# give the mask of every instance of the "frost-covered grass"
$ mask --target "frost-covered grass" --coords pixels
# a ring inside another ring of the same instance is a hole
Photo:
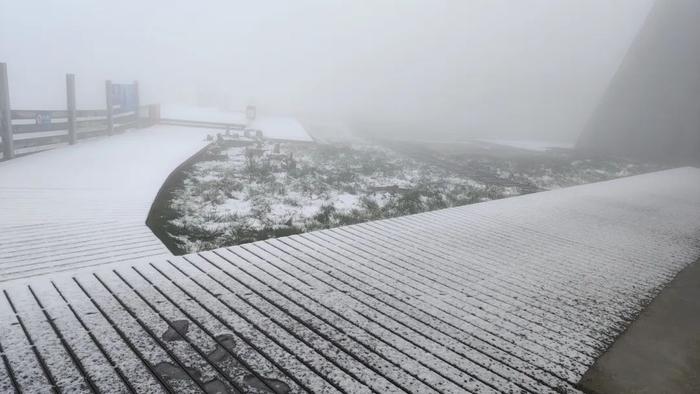
[[[325,228],[411,214],[641,173],[657,167],[618,160],[576,158],[570,153],[541,153],[513,156],[468,150],[438,149],[408,144],[385,146],[366,144],[323,144],[281,143],[224,139],[213,144],[199,161],[186,170],[183,178],[169,193],[169,210],[163,222],[166,232],[172,237],[175,248],[184,253],[216,248]]]

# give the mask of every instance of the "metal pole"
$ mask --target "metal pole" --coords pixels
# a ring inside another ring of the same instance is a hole
[[[107,118],[107,131],[108,135],[112,135],[114,131],[113,113],[112,90],[112,83],[109,79],[105,82],[106,96],[106,100],[107,110],[106,114]]]
[[[0,63],[0,134],[3,145],[3,159],[8,160],[14,157],[13,135],[9,89],[8,76],[6,63]]]
[[[75,74],[66,74],[66,83],[67,101],[68,123],[68,130],[69,144],[76,144],[76,106],[75,83]]]

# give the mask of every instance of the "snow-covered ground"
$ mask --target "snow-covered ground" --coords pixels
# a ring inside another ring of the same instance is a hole
[[[550,141],[528,140],[510,140],[488,139],[480,139],[476,142],[482,142],[526,150],[542,152],[553,149],[573,149],[575,144],[571,143]]]
[[[549,154],[527,158],[521,163],[501,157],[479,156],[470,151],[468,155],[418,150],[399,145],[393,149],[376,145],[360,144],[321,144],[317,145],[231,140],[214,144],[201,161],[185,171],[183,182],[172,189],[169,202],[171,209],[162,216],[167,218],[161,225],[173,240],[173,247],[183,252],[192,252],[318,229],[421,212],[630,175],[651,170],[655,167],[620,161],[588,160]],[[400,150],[413,153],[403,155]]]
[[[700,257],[700,168],[682,168],[671,170],[286,237],[152,262],[131,262],[95,272],[33,280],[26,284],[0,282],[0,344],[4,359],[0,366],[0,392],[12,392],[15,384],[27,392],[90,392],[91,385],[101,392],[128,392],[134,386],[139,392],[380,393],[578,393],[575,383],[651,298],[682,269]]]
[[[170,254],[164,246],[144,224],[156,195],[168,175],[184,161],[207,144],[206,137],[213,130],[170,126],[156,126],[146,129],[129,131],[122,134],[80,142],[74,145],[26,156],[0,163],[0,277],[0,281],[42,273],[151,255]]]
[[[266,138],[283,140],[309,142],[313,141],[313,139],[298,120],[292,117],[278,116],[258,116],[253,122],[249,124],[244,113],[235,111],[225,111],[214,108],[198,107],[175,105],[161,105],[161,118],[167,119],[220,123],[239,124],[246,125],[252,129],[261,130]]]
[[[247,123],[245,113],[236,111],[224,111],[217,108],[188,106],[187,105],[165,104],[161,104],[161,118],[168,119],[208,122],[220,123],[243,124]]]
[[[262,116],[253,121],[250,127],[254,129],[258,129],[262,131],[265,138],[271,139],[295,141],[309,142],[314,141],[302,125],[297,119],[291,117],[275,116]]]

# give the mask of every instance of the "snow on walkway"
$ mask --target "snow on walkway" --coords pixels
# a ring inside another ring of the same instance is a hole
[[[56,390],[82,392],[246,392],[387,393],[398,392],[481,393],[504,392],[549,393],[578,392],[575,386],[585,371],[663,285],[700,256],[700,168],[679,169],[281,238],[164,260],[123,264],[90,272],[1,284],[0,307],[0,391],[11,391],[15,385],[28,392]]]
[[[169,174],[180,164],[206,145],[206,135],[212,130],[169,126],[157,126],[146,129],[136,130],[109,137],[85,141],[75,145],[31,155],[0,163],[0,282],[10,279],[148,256],[171,254],[145,225],[150,207],[158,191]]]
[[[269,116],[259,115],[251,124],[247,125],[245,113],[233,111],[225,111],[214,108],[183,106],[179,105],[161,105],[161,118],[170,120],[193,121],[246,125],[252,129],[261,130],[265,138],[276,140],[307,142],[312,142],[313,139],[298,120],[294,117],[280,116]]]

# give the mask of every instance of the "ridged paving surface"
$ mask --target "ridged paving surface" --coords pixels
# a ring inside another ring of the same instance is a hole
[[[457,393],[523,392],[536,393],[577,392],[575,385],[584,372],[666,282],[700,255],[700,169],[684,168],[629,178],[305,234],[151,262],[123,263],[80,273],[4,283],[0,303],[0,392],[11,392],[16,387],[25,392],[234,392]]]
[[[205,136],[212,130],[169,126],[155,126],[150,128],[92,140],[82,141],[75,145],[35,154],[0,163],[0,282],[78,268],[156,256],[171,255],[167,249],[145,224],[152,203],[161,185],[175,168],[207,144]]]

